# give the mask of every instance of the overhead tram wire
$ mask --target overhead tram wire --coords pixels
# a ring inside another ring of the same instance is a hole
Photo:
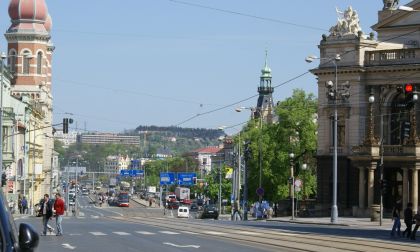
[[[225,109],[251,99],[258,96],[260,94],[256,94],[252,96],[244,99],[240,101],[229,104],[219,108],[208,111],[203,113],[199,113],[184,120],[180,122],[175,125],[177,127],[196,118]],[[275,88],[285,85],[292,81],[300,78],[309,73],[311,73],[309,71],[305,71],[305,72],[294,77],[284,82],[274,86],[272,87]],[[391,40],[398,38],[403,37],[410,34],[415,33],[420,31],[420,29],[419,29],[412,31],[393,37],[383,41],[380,41],[378,44],[384,43]],[[356,49],[351,50],[347,51],[344,53],[340,55],[342,56],[352,52],[356,51]],[[333,59],[329,60],[321,65],[325,65],[332,61]],[[359,48],[363,48],[368,46],[362,46]]]
[[[224,9],[194,3],[185,1],[177,0],[167,0],[170,2],[198,8],[211,10],[225,13],[230,14],[247,17],[250,18],[257,19],[270,22],[283,24],[296,27],[314,30],[321,31],[328,31],[328,29],[321,28],[312,26],[294,23],[286,21],[284,21],[272,18],[263,17],[255,15],[243,13],[241,12]]]

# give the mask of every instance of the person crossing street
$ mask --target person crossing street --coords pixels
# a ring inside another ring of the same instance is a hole
[[[48,225],[48,221],[52,218],[53,212],[52,205],[48,194],[45,194],[43,199],[41,200],[40,204],[41,206],[40,211],[42,214],[43,231],[41,235],[44,236],[47,234]]]
[[[63,199],[62,198],[60,193],[56,193],[56,198],[54,204],[55,215],[57,232],[56,236],[62,236],[63,234],[62,227],[61,223],[62,223],[63,216],[65,211],[65,204]]]

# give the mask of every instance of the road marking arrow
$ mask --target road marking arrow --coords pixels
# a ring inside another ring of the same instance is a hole
[[[200,248],[200,246],[198,245],[179,245],[171,243],[166,242],[162,244],[175,247],[182,248]]]
[[[73,250],[77,247],[73,246],[70,246],[72,245],[65,243],[67,244],[62,244],[63,248],[69,249],[72,250]]]

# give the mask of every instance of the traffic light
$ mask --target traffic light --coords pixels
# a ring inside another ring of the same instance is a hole
[[[417,96],[417,95],[415,86],[412,84],[406,84],[404,85],[405,101],[406,107],[407,109],[411,109],[414,105],[414,101],[415,103],[418,97]]]
[[[1,183],[1,187],[5,186],[7,182],[6,174],[4,173],[2,174]]]
[[[380,185],[381,191],[382,194],[386,194],[388,190],[388,181],[384,179],[380,181]]]
[[[68,133],[68,129],[70,123],[71,124],[73,123],[73,119],[69,118],[63,118],[63,133],[66,134]]]
[[[325,84],[325,85],[327,89],[327,98],[330,100],[334,100],[336,96],[336,91],[334,87],[334,83],[331,81],[327,81]]]
[[[402,122],[401,139],[403,143],[404,141],[404,140],[408,139],[410,135],[411,123],[409,121],[406,121]]]
[[[63,118],[63,133],[66,134],[68,133],[68,118]]]

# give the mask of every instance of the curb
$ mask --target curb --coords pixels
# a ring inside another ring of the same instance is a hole
[[[301,224],[312,225],[317,225],[334,226],[351,226],[350,224],[342,223],[334,223],[316,222],[308,222],[296,220],[288,220],[270,219],[266,219],[266,221],[280,222],[287,223]],[[254,221],[258,221],[260,220],[256,220]]]

